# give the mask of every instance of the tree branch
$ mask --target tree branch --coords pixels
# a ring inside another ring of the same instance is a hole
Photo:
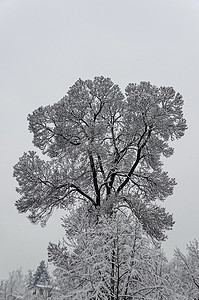
[[[98,186],[97,177],[97,172],[95,166],[93,157],[91,151],[88,152],[90,163],[90,165],[93,177],[93,182],[96,195],[96,205],[99,206],[100,206],[100,191]]]
[[[141,143],[147,132],[147,125],[145,126],[145,130],[144,132],[140,138],[139,143],[138,141],[138,146],[137,155],[136,159],[131,169],[127,175],[127,177],[119,187],[118,186],[117,193],[119,193],[129,181],[131,176],[135,170],[141,159],[142,158],[141,155],[142,150],[145,146],[151,135],[152,129],[152,128],[149,129],[147,137],[143,144],[140,146]]]
[[[70,185],[70,186],[76,189],[77,193],[78,191],[79,193],[90,201],[96,206],[96,202],[88,195],[80,189],[80,188],[73,184]]]

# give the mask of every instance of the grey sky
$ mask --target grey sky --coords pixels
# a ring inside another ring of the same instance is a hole
[[[198,154],[199,142],[198,137],[199,81],[199,0],[61,0],[0,0],[0,81],[1,121],[0,131],[1,137],[0,158],[1,162],[0,177],[1,186],[0,235],[0,278],[7,277],[8,272],[21,266],[24,270],[36,268],[40,261],[47,258],[46,249],[49,241],[56,242],[63,234],[59,218],[62,213],[57,213],[49,222],[46,228],[32,225],[23,215],[19,215],[14,207],[14,203],[18,196],[15,191],[16,182],[12,177],[12,167],[24,152],[33,149],[31,142],[32,137],[27,128],[26,116],[40,106],[54,103],[64,96],[70,86],[79,78],[86,79],[101,75],[109,77],[123,88],[130,82],[150,81],[156,85],[172,86],[183,95],[185,102],[184,112],[189,127],[184,138],[174,144],[175,150],[174,156],[166,161],[165,166],[171,177],[175,177],[178,184],[174,191],[174,195],[165,202],[168,211],[173,212],[176,223],[164,247],[167,253],[171,258],[173,248],[178,245],[183,251],[187,243],[194,238],[199,238],[198,170],[199,159]]]

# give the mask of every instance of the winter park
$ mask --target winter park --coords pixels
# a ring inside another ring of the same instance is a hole
[[[198,139],[199,17],[199,0],[169,0],[165,1],[109,0],[46,1],[4,0],[0,2],[0,33],[3,41],[1,62],[3,73],[1,77],[2,111],[1,146],[1,183],[2,187],[0,229],[0,300],[199,300],[199,262],[198,175]]]

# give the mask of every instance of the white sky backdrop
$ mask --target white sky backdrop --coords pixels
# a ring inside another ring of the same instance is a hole
[[[167,200],[165,204],[169,212],[173,212],[176,223],[164,247],[169,258],[172,254],[173,249],[177,246],[184,250],[187,243],[195,238],[199,239],[198,167],[199,161],[198,153],[199,145],[198,133],[199,85],[199,0],[27,0],[0,0],[0,99],[1,103],[0,132],[1,143],[0,152],[0,182],[1,188],[0,205],[0,278],[5,278],[10,271],[22,266],[24,271],[36,268],[42,259],[47,259],[46,251],[49,241],[56,242],[62,237],[63,232],[61,228],[60,213],[52,217],[45,228],[32,225],[24,215],[19,214],[15,208],[14,203],[18,196],[15,191],[16,182],[12,177],[12,166],[17,163],[19,157],[26,151],[33,149],[31,142],[32,137],[27,128],[27,115],[40,106],[44,106],[58,101],[65,95],[68,89],[78,78],[87,79],[102,75],[109,77],[123,89],[130,82],[150,81],[157,86],[172,86],[183,95],[185,102],[184,112],[189,128],[182,139],[174,144],[175,154],[165,164],[165,169],[169,171],[170,177],[175,177],[178,184],[174,191],[174,195]]]

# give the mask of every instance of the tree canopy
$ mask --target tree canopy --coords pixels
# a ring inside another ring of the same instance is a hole
[[[173,154],[173,149],[168,142],[182,137],[187,127],[182,111],[183,101],[182,96],[171,87],[157,87],[148,82],[142,82],[138,84],[130,83],[123,94],[118,86],[109,79],[101,76],[93,79],[84,81],[80,79],[70,88],[67,94],[57,103],[44,107],[40,107],[28,116],[29,129],[33,134],[33,144],[41,150],[43,154],[48,156],[48,160],[40,158],[36,152],[32,151],[24,154],[14,168],[14,175],[18,182],[17,191],[20,195],[20,199],[16,201],[16,207],[20,213],[29,212],[29,219],[34,223],[40,222],[44,225],[55,208],[68,208],[86,204],[90,211],[98,211],[110,215],[122,207],[128,207],[142,225],[144,230],[151,236],[158,240],[165,240],[165,230],[171,229],[174,223],[171,215],[158,205],[157,200],[163,201],[172,194],[175,183],[162,168],[162,157],[168,157]]]

